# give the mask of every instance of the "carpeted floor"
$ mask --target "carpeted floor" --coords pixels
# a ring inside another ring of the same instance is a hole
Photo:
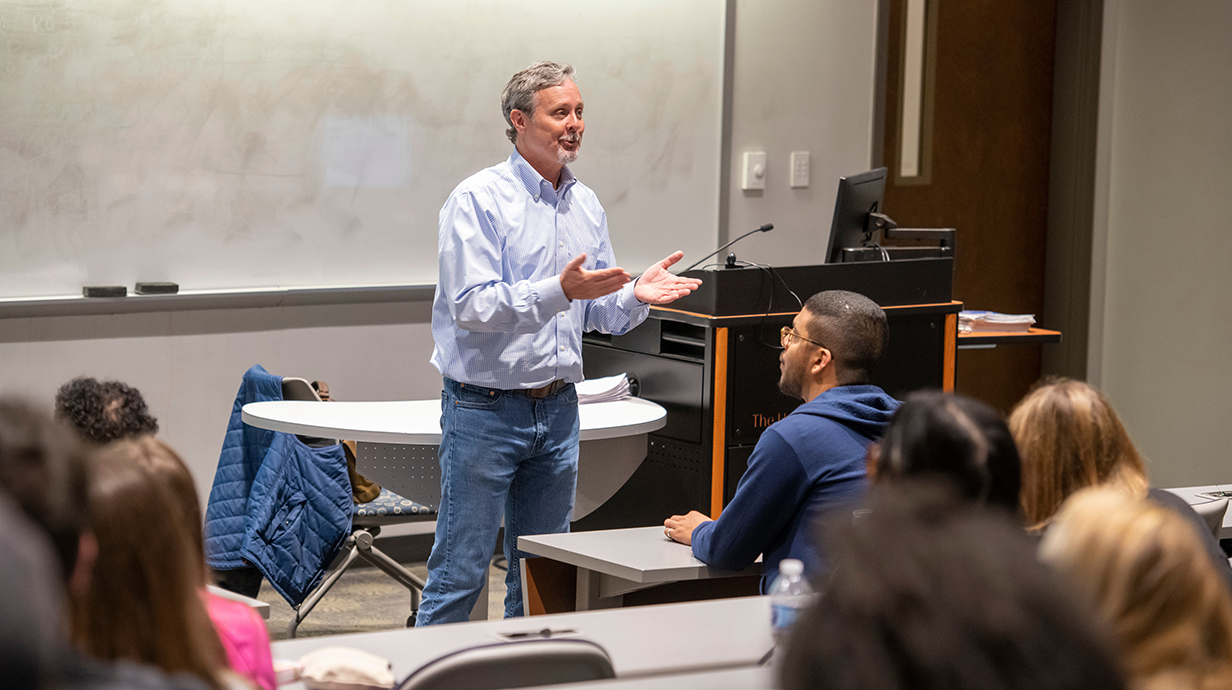
[[[404,627],[410,612],[410,597],[408,591],[394,580],[375,568],[355,566],[348,570],[299,626],[296,637],[306,637],[381,630]],[[292,610],[283,598],[265,582],[257,598],[270,604],[271,610],[267,623],[271,640],[286,639],[288,625],[292,617]],[[503,617],[504,582],[505,571],[492,566],[489,570],[489,619]],[[426,566],[422,564],[405,564],[410,571],[421,578],[426,578]]]

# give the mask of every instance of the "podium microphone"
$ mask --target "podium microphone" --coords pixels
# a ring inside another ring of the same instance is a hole
[[[706,260],[718,254],[739,241],[752,234],[760,232],[767,232],[773,229],[773,224],[768,223],[748,232],[725,244],[715,251],[699,260],[689,267],[684,270],[687,271],[691,270]]]

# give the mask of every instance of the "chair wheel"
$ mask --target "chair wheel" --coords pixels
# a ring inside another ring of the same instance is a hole
[[[406,623],[406,627],[411,628],[415,627],[416,622],[417,614],[413,612],[408,617]]]

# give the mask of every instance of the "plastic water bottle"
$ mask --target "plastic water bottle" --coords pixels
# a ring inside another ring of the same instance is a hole
[[[803,563],[796,559],[783,559],[779,565],[779,573],[771,585],[769,592],[770,600],[772,633],[776,647],[781,648],[799,614],[815,600],[816,595],[803,575]]]

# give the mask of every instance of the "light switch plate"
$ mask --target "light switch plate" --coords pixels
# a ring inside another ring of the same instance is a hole
[[[793,151],[790,155],[790,186],[793,188],[807,188],[809,184],[810,156],[809,151]]]
[[[744,152],[743,157],[743,164],[741,184],[743,190],[765,190],[766,170],[766,152]]]

